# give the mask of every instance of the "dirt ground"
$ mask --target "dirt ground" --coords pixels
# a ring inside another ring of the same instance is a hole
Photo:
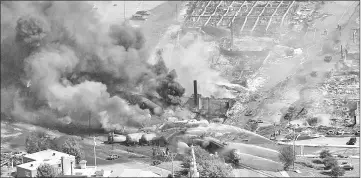
[[[338,23],[342,26],[341,38],[341,44],[351,46],[352,40],[351,34],[351,29],[355,28],[355,20],[359,17],[358,13],[353,13],[357,4],[353,1],[327,1],[324,7],[321,7],[320,12],[330,15],[323,19],[316,19],[313,26],[308,29],[307,33],[302,34],[298,34],[300,39],[298,45],[302,51],[301,54],[292,58],[283,58],[271,55],[265,64],[260,70],[258,75],[267,78],[267,80],[260,89],[266,96],[264,100],[256,104],[253,108],[257,108],[258,113],[254,118],[263,120],[270,123],[276,122],[280,122],[281,117],[290,105],[297,105],[306,101],[317,100],[322,101],[322,93],[318,92],[317,87],[324,81],[326,72],[335,68],[335,64],[339,62],[340,55],[337,51],[333,56],[333,60],[329,63],[325,63],[323,59],[325,55],[320,51],[324,43],[329,43],[332,37],[330,34],[335,31]],[[310,77],[310,73],[314,71],[318,73],[317,77]],[[284,36],[285,39],[296,36],[291,33]],[[330,114],[325,111],[318,111],[313,114]],[[329,31],[329,36],[322,35],[325,29]],[[247,117],[242,116],[242,119],[247,119]],[[303,77],[305,81],[299,81]],[[285,84],[280,86],[280,82]],[[306,93],[300,91],[307,91]],[[270,92],[272,88],[273,92]]]

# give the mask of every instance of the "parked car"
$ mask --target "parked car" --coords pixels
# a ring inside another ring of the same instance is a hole
[[[254,115],[254,111],[252,110],[247,110],[244,115],[247,116],[253,116]]]
[[[111,156],[110,154],[107,158],[107,160],[114,160],[119,158],[119,155],[113,154]]]
[[[332,60],[332,56],[325,56],[324,59],[325,62],[330,62]]]
[[[354,166],[350,163],[346,162],[342,162],[340,166],[342,168],[346,170],[353,170],[354,168]]]
[[[148,11],[141,10],[143,11],[138,11],[134,14],[136,14],[144,16],[148,16],[152,14]]]
[[[327,135],[334,135],[335,131],[333,130],[328,130],[327,133]]]
[[[345,144],[348,145],[355,145],[356,141],[357,141],[356,137],[354,137],[350,138],[350,140]]]
[[[147,17],[139,14],[134,14],[131,19],[134,20],[147,20]]]
[[[340,158],[348,158],[350,156],[338,154],[337,157]]]
[[[263,121],[261,120],[257,120],[257,123],[263,123]]]

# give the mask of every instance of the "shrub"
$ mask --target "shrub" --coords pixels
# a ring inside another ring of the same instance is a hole
[[[57,148],[53,140],[52,140],[48,137],[46,133],[42,132],[37,132],[30,134],[26,139],[25,143],[26,147],[26,152],[30,154],[33,153],[44,150],[48,149],[52,149],[57,150]]]
[[[313,77],[317,77],[318,73],[315,71],[313,71],[309,74]]]
[[[293,116],[293,113],[286,113],[286,115],[284,117],[285,120],[291,120]]]
[[[47,164],[44,164],[40,165],[37,169],[37,177],[42,178],[47,177],[45,178],[53,177],[57,176],[55,171],[51,165]]]
[[[318,159],[314,159],[316,160],[312,160],[312,163],[319,164],[323,164],[323,161]]]
[[[225,164],[225,163],[221,158],[213,156],[211,156],[208,152],[198,146],[194,148],[196,159],[198,171],[200,175],[200,177],[231,177],[232,175],[232,167]],[[184,159],[182,165],[184,169],[180,172],[184,175],[188,174],[190,165],[192,158],[190,155],[188,155],[184,157]]]
[[[286,147],[282,147],[279,151],[280,151],[280,159],[282,162],[284,166],[284,168],[286,171],[289,167],[290,166],[294,163],[295,159],[295,157],[293,149],[291,146],[284,146]]]
[[[327,157],[332,157],[331,152],[330,154],[329,150],[322,150],[320,153],[320,158],[323,159]]]
[[[244,129],[248,130],[252,132],[254,132],[258,127],[258,123],[255,123],[249,122],[245,125]]]
[[[325,169],[328,170],[333,168],[339,165],[338,164],[338,163],[336,159],[332,157],[327,157],[323,160],[325,167]]]
[[[345,174],[345,170],[339,166],[338,165],[334,167],[333,167],[330,172],[331,177],[336,177],[343,176]]]
[[[83,157],[83,152],[81,148],[80,150],[80,146],[78,142],[73,138],[68,138],[61,147],[61,151],[68,154],[75,156],[76,160],[77,165]]]

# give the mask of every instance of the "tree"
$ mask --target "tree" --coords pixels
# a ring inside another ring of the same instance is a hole
[[[44,150],[48,149],[52,149],[57,150],[57,149],[53,141],[53,140],[50,139],[46,133],[42,132],[36,132],[31,134],[27,137],[25,142],[26,148],[27,153],[33,153]]]
[[[285,171],[286,170],[293,164],[295,160],[295,156],[293,148],[290,146],[284,146],[286,147],[282,147],[279,151],[280,151],[280,155],[279,157],[282,162],[284,166]]]
[[[232,167],[225,164],[225,163],[221,158],[214,156],[210,156],[210,154],[205,150],[197,146],[197,147],[194,148],[196,159],[198,171],[200,175],[200,177],[228,177],[232,176]],[[188,155],[184,157],[182,165],[185,169],[184,168],[181,172],[184,174],[188,174],[189,172],[190,164],[192,160],[192,156]]]
[[[336,159],[332,157],[327,157],[323,160],[325,167],[325,169],[328,170],[338,166],[338,163]]]
[[[45,163],[45,164],[40,165],[37,169],[37,177],[42,178],[51,178],[57,176],[55,171],[53,167],[50,165]]]
[[[333,167],[330,172],[331,177],[336,177],[343,176],[345,174],[345,170],[339,166],[338,165],[334,167]]]
[[[77,162],[78,164],[83,157],[83,152],[80,148],[80,146],[78,142],[73,138],[68,138],[61,147],[61,151],[68,154],[75,156],[76,160],[76,164]]]
[[[332,156],[329,150],[322,150],[320,153],[320,158],[323,159],[328,157],[332,157]]]
[[[250,122],[249,122],[245,125],[244,129],[248,130],[252,132],[256,131],[258,127],[258,123]]]

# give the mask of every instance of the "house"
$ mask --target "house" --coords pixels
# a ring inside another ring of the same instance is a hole
[[[74,156],[53,150],[49,149],[31,154],[25,155],[23,158],[24,163],[17,166],[17,177],[36,177],[37,173],[37,169],[40,165],[44,164],[48,164],[52,166],[57,173],[61,173],[64,175],[72,175],[75,165],[75,156]]]
[[[37,169],[40,165],[44,164],[48,164],[52,166],[57,174],[61,174],[66,177],[92,177],[97,175],[101,172],[101,176],[107,175],[111,173],[109,171],[97,171],[97,166],[87,166],[85,160],[81,160],[77,165],[75,160],[75,156],[49,149],[31,154],[26,155],[23,157],[24,163],[17,166],[17,177],[37,177]]]

